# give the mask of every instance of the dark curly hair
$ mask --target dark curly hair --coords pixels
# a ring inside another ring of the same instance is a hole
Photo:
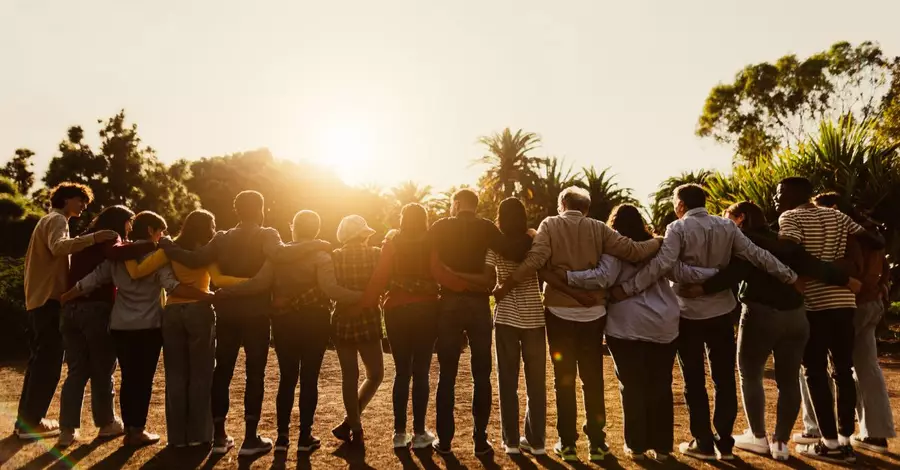
[[[93,200],[94,196],[92,190],[87,186],[81,183],[63,182],[51,189],[50,194],[50,198],[51,208],[60,209],[64,208],[67,200],[74,198],[81,198],[86,204],[90,204]]]

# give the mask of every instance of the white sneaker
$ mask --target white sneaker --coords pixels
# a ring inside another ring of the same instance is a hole
[[[790,451],[788,446],[786,443],[775,441],[770,442],[770,452],[773,459],[777,461],[785,461],[789,460],[790,456]]]
[[[539,447],[535,447],[531,445],[525,437],[521,437],[519,443],[519,447],[522,451],[538,456],[546,455],[546,450],[544,446]]]
[[[623,447],[624,454],[629,460],[636,461],[641,461],[646,460],[646,453],[636,453],[630,448],[629,448],[626,443]]]
[[[107,438],[111,438],[123,435],[125,431],[124,425],[121,419],[116,416],[113,421],[110,423],[101,427],[98,433],[98,437],[103,439]]]
[[[397,449],[400,448],[404,448],[408,447],[411,441],[410,435],[406,433],[397,433],[395,432],[393,436],[393,448]]]
[[[413,436],[411,443],[411,447],[414,449],[422,449],[430,447],[432,443],[437,439],[430,431],[426,431],[422,434],[417,434]]]
[[[735,443],[734,446],[739,449],[757,454],[766,455],[770,454],[771,450],[767,438],[758,438],[748,429],[743,434],[734,436]]]
[[[80,435],[77,429],[61,428],[60,433],[57,444],[57,448],[66,448],[70,446],[79,439]]]
[[[511,445],[504,444],[504,449],[506,454],[509,455],[520,455],[521,453],[521,449],[517,446],[509,446]]]

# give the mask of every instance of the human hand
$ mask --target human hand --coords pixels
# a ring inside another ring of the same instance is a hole
[[[800,278],[799,278],[793,283],[793,287],[801,294],[804,294],[806,289],[806,282]]]
[[[100,230],[93,233],[93,238],[95,243],[100,243],[117,240],[119,237],[118,233],[112,230]]]
[[[859,293],[862,288],[862,282],[856,278],[850,277],[848,282],[846,286],[849,290],[855,294]]]
[[[495,287],[492,293],[498,303],[504,299],[508,294],[510,289],[504,284]]]
[[[685,284],[679,286],[678,295],[684,298],[696,298],[702,296],[704,292],[702,285],[698,284]]]
[[[617,301],[621,301],[626,300],[629,296],[624,290],[621,285],[618,285],[609,290],[610,294],[613,300]]]
[[[73,288],[68,291],[62,294],[60,298],[60,303],[64,305],[76,298],[80,296],[80,292],[75,288]]]
[[[587,291],[576,291],[572,293],[572,297],[581,305],[588,308],[592,307],[596,305],[596,297]]]

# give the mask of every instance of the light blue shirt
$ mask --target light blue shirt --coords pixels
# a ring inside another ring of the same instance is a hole
[[[747,261],[785,283],[794,283],[798,276],[770,253],[754,245],[733,222],[726,218],[710,215],[704,207],[688,210],[682,218],[671,223],[667,228],[663,244],[656,256],[630,279],[621,285],[628,295],[633,295],[646,289],[675,267],[679,260],[689,266],[721,269],[728,265],[733,255]],[[709,319],[729,313],[736,307],[736,301],[732,292],[728,290],[691,299],[678,297],[682,317],[694,320]]]
[[[111,282],[117,287],[115,302],[110,317],[110,330],[132,330],[160,328],[162,315],[164,310],[162,293],[163,289],[170,291],[175,289],[179,283],[170,265],[165,265],[150,275],[139,279],[131,279],[124,262],[107,260],[76,284],[80,292],[86,293]]]
[[[638,294],[620,302],[611,303],[607,308],[606,334],[611,337],[628,340],[636,340],[667,344],[675,340],[679,333],[680,307],[668,278],[659,278],[657,282]],[[568,282],[571,286],[586,289],[606,289],[632,279],[646,263],[638,265],[626,262],[609,255],[603,255],[597,268],[567,274]],[[672,279],[684,283],[700,283],[717,273],[718,269],[694,267],[678,262],[670,275]]]

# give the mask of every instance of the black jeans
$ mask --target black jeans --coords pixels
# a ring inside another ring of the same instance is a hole
[[[28,429],[39,424],[45,417],[59,382],[63,360],[63,345],[60,330],[60,303],[54,300],[49,300],[42,306],[27,312],[26,336],[30,352],[18,407],[18,416],[16,426],[20,429]]]
[[[810,334],[804,354],[803,363],[810,396],[822,437],[828,439],[837,439],[839,434],[848,437],[852,436],[855,426],[856,386],[853,376],[853,353],[855,332],[853,319],[854,309],[832,309],[806,312],[810,328]],[[828,361],[831,357],[833,379],[836,385],[837,401],[837,421],[834,409],[835,401],[829,386]]]
[[[229,391],[238,354],[242,345],[245,351],[246,386],[244,399],[245,419],[246,423],[256,423],[260,420],[264,391],[265,370],[267,362],[270,337],[270,322],[267,308],[264,312],[230,309],[225,305],[216,304],[216,365],[213,376],[212,393],[212,409],[214,422],[221,423],[225,421],[229,408],[230,397]]]
[[[437,335],[438,302],[421,302],[399,306],[386,311],[385,316],[386,329],[395,365],[395,375],[392,394],[395,432],[405,433],[407,425],[407,408],[409,400],[410,380],[413,382],[412,404],[413,412],[413,432],[419,434],[424,433],[430,391],[429,382],[430,368]]]
[[[318,380],[330,333],[330,313],[327,309],[318,307],[307,307],[295,310],[272,316],[272,330],[274,343],[280,374],[280,378],[276,402],[278,435],[289,435],[290,420],[294,402],[294,395],[299,379],[300,387],[299,400],[300,434],[310,436],[318,401]]]
[[[521,367],[523,363],[526,386],[526,410],[524,426],[526,440],[535,449],[545,448],[546,426],[546,360],[547,356],[546,327],[520,328],[502,324],[495,324],[495,339],[497,362],[502,435],[505,445],[518,448],[520,439],[519,424],[519,404],[518,387]]]
[[[578,322],[561,319],[548,311],[546,315],[546,325],[550,354],[554,369],[557,412],[557,430],[563,446],[575,446],[578,439],[577,426],[576,377],[580,376],[586,415],[583,430],[594,447],[605,443],[605,429],[606,419],[603,372],[603,354],[602,343],[606,320],[605,316],[589,322]]]
[[[450,293],[442,295],[438,324],[438,358],[440,366],[440,375],[436,399],[437,405],[437,415],[436,424],[438,436],[442,445],[450,445],[455,433],[454,411],[455,405],[455,389],[463,336],[467,336],[471,353],[471,371],[474,385],[473,389],[472,410],[474,421],[473,439],[478,442],[486,439],[492,404],[491,374],[492,366],[492,317],[488,297]]]
[[[703,451],[712,452],[714,446],[724,453],[731,453],[734,443],[732,433],[737,414],[737,396],[735,375],[736,361],[736,345],[733,321],[730,313],[713,318],[701,320],[681,319],[679,337],[677,341],[679,363],[681,367],[684,380],[684,394],[690,417],[691,434]],[[710,408],[706,385],[706,359],[708,355],[711,373],[715,388],[715,409],[712,422],[718,435],[714,435],[710,421]]]
[[[620,383],[620,395],[622,400],[625,443],[634,453],[643,453],[649,450],[653,450],[663,453],[671,453],[673,445],[674,414],[672,386],[672,372],[676,351],[675,343],[657,343],[642,341],[621,339],[607,336],[606,340],[614,360],[616,373]]]
[[[140,429],[145,428],[152,393],[153,381],[158,363],[163,340],[161,328],[136,330],[111,330],[111,334],[115,347],[121,371],[120,402],[123,422],[126,427]]]
[[[110,424],[115,419],[113,375],[116,367],[116,352],[109,330],[109,322],[112,304],[108,302],[88,301],[78,301],[67,304],[63,309],[60,327],[65,348],[65,359],[68,369],[67,375],[63,385],[60,400],[60,424],[62,428],[75,429],[80,428],[85,387],[90,379],[91,385],[91,407],[95,426],[100,427]]]

